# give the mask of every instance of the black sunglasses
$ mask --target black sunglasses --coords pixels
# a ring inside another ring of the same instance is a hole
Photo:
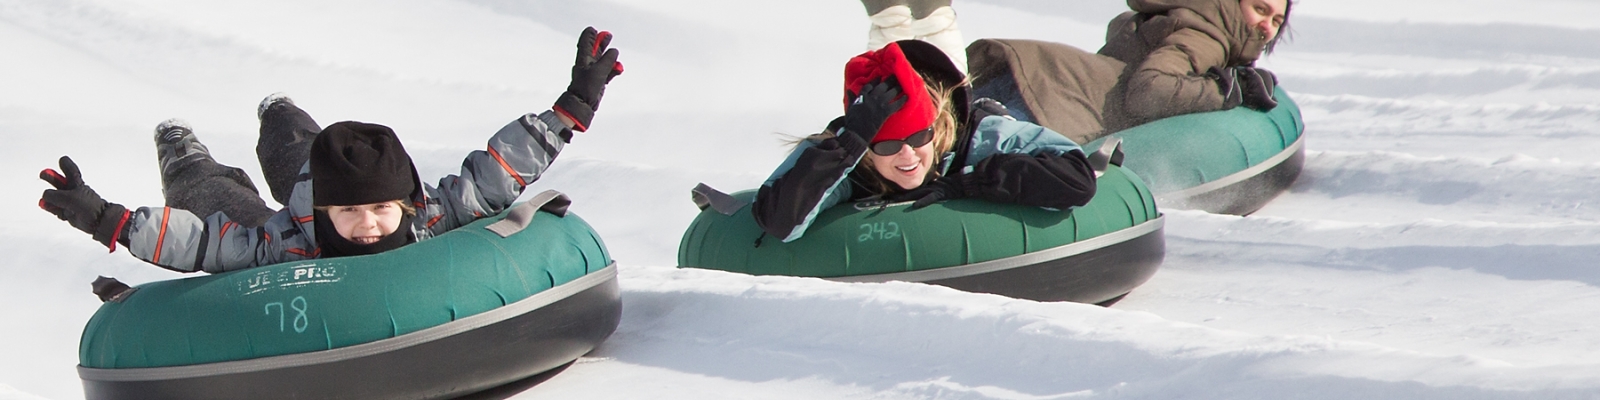
[[[872,153],[882,156],[891,156],[897,154],[901,149],[901,145],[907,145],[913,148],[917,148],[930,143],[933,137],[931,128],[914,133],[902,140],[888,140],[872,143],[870,149]]]

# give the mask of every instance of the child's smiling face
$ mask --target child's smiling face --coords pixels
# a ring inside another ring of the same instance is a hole
[[[398,200],[360,205],[348,205],[330,206],[327,210],[328,218],[340,236],[353,243],[365,245],[374,243],[397,230],[404,214],[404,210],[400,205]]]

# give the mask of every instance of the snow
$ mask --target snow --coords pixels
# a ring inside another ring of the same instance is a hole
[[[1600,130],[1600,5],[1574,0],[1450,1],[1300,0],[1294,13],[1295,40],[1264,61],[1303,108],[1307,126],[1307,168],[1291,191],[1248,218],[1166,209],[1168,254],[1160,273],[1113,308],[1018,300],[910,283],[860,284],[674,269],[679,236],[696,213],[686,193],[699,181],[729,191],[756,186],[784,155],[783,136],[810,134],[838,113],[838,77],[843,61],[864,49],[867,21],[856,1],[750,2],[734,0],[509,1],[505,0],[288,0],[269,2],[182,0],[0,0],[0,33],[7,60],[0,64],[0,165],[8,168],[0,201],[22,211],[0,215],[0,253],[8,255],[0,294],[0,399],[82,398],[75,370],[78,335],[99,302],[87,290],[97,274],[137,283],[182,277],[105,250],[45,212],[31,210],[45,187],[33,174],[70,153],[100,194],[131,206],[161,204],[150,129],[168,117],[185,117],[220,160],[254,172],[255,104],[264,96],[282,90],[323,123],[349,119],[382,122],[400,131],[425,177],[449,173],[494,130],[524,112],[542,111],[564,87],[577,31],[590,24],[613,31],[627,71],[610,86],[591,132],[582,134],[534,189],[559,188],[577,200],[572,209],[596,226],[620,264],[625,314],[617,332],[598,350],[538,384],[501,394],[513,398],[886,398],[1001,399],[1154,398],[1600,398],[1600,327],[1591,310],[1600,309],[1600,156],[1591,135]],[[1047,39],[1097,49],[1107,21],[1123,9],[1121,1],[957,0],[965,36]]]

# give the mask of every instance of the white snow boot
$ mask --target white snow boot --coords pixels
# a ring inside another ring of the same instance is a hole
[[[871,25],[868,36],[868,50],[877,50],[891,42],[902,40],[915,39],[929,42],[942,50],[965,75],[967,66],[964,41],[956,22],[956,14],[951,6],[951,0],[862,0],[870,19]]]

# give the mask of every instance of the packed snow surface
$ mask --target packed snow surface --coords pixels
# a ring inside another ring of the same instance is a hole
[[[512,398],[845,399],[1312,398],[1600,398],[1600,159],[1600,47],[1600,5],[1567,0],[1457,1],[1300,0],[1295,4],[1293,40],[1259,65],[1275,71],[1305,114],[1308,155],[1305,170],[1292,190],[1249,218],[1167,209],[1167,259],[1155,277],[1113,308],[1019,300],[911,283],[856,284],[675,269],[677,239],[696,213],[687,191],[700,181],[728,191],[757,186],[785,153],[784,137],[814,132],[839,113],[840,72],[845,59],[864,50],[868,20],[854,0],[807,1],[667,0],[288,0],[265,2],[190,0],[0,0],[0,126],[3,203],[16,212],[0,214],[0,251],[7,255],[0,291],[0,399],[82,398],[75,367],[81,327],[98,305],[87,284],[100,274],[135,284],[182,277],[106,249],[34,206],[45,185],[34,174],[69,153],[98,193],[129,206],[162,204],[151,129],[167,117],[185,117],[220,160],[255,173],[256,101],[283,91],[323,123],[354,120],[385,123],[400,132],[425,178],[449,173],[501,125],[524,113],[543,111],[566,86],[577,32],[589,24],[614,32],[627,72],[611,84],[591,131],[580,135],[535,188],[565,190],[620,262],[624,315],[618,331],[600,349],[541,382],[492,394]],[[964,36],[1044,39],[1098,49],[1106,22],[1125,8],[1123,1],[956,0]]]

